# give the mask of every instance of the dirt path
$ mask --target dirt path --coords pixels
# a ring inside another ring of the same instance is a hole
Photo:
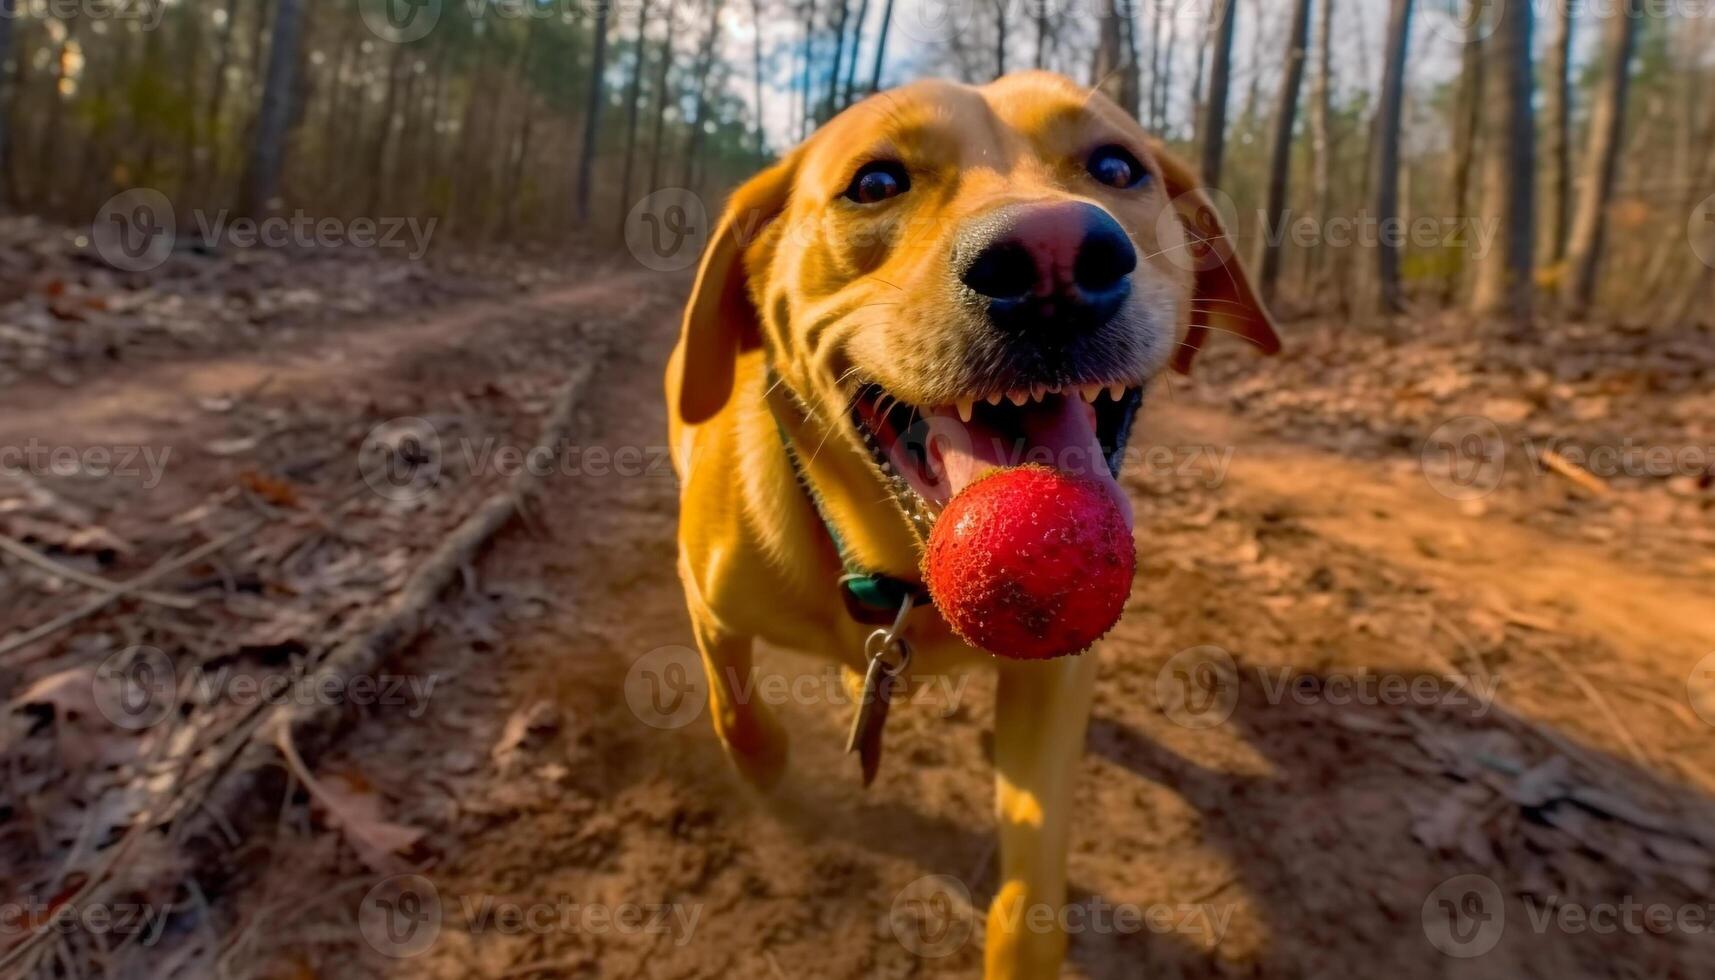
[[[1555,900],[1592,912],[1630,902],[1699,908],[1711,879],[1711,730],[1686,700],[1693,664],[1715,647],[1709,587],[1624,565],[1501,518],[1467,518],[1404,466],[1350,462],[1313,448],[1249,440],[1240,421],[1164,401],[1143,437],[1173,451],[1168,464],[1141,462],[1129,477],[1138,498],[1141,569],[1127,617],[1102,651],[1103,675],[1080,787],[1072,866],[1072,976],[1695,977],[1711,958],[1708,933],[1687,928],[1596,930],[1557,918]],[[889,761],[867,794],[840,749],[847,708],[834,678],[799,655],[769,652],[763,673],[811,681],[774,690],[794,740],[791,773],[772,799],[756,799],[729,773],[694,699],[673,699],[690,640],[672,568],[676,488],[662,461],[658,376],[675,321],[662,313],[622,344],[588,398],[580,446],[645,461],[626,470],[584,462],[555,478],[534,527],[503,538],[432,640],[397,666],[444,681],[422,715],[376,712],[326,767],[360,774],[388,800],[390,819],[429,831],[422,878],[391,879],[337,857],[329,833],[288,821],[264,871],[232,898],[228,953],[297,976],[847,978],[974,975],[981,958],[977,916],[994,889],[990,772],[984,755],[992,684],[982,675],[923,687],[889,725]],[[434,926],[377,932],[403,890]]]
[[[388,666],[433,693],[423,702],[372,708],[317,774],[372,788],[387,820],[425,833],[409,862],[374,868],[357,861],[328,814],[301,797],[251,849],[207,924],[166,944],[175,954],[220,958],[230,976],[838,978],[974,976],[980,966],[980,920],[994,884],[989,676],[922,680],[890,722],[888,761],[867,793],[841,747],[850,707],[836,675],[801,654],[766,650],[757,695],[774,702],[793,735],[791,769],[775,795],[758,799],[730,773],[702,715],[674,564],[675,487],[665,450],[659,373],[676,328],[676,288],[648,275],[601,275],[587,285],[318,333],[279,349],[153,365],[73,394],[38,384],[11,393],[0,441],[31,435],[74,444],[140,442],[182,449],[167,486],[135,505],[164,519],[257,466],[323,492],[349,470],[358,439],[379,418],[429,416],[462,442],[524,443],[569,359],[587,356],[589,330],[621,330],[530,520],[508,531],[439,612],[429,639]],[[1519,499],[1472,510],[1435,493],[1410,452],[1359,459],[1257,433],[1246,419],[1165,390],[1149,410],[1127,478],[1138,504],[1139,573],[1126,617],[1099,652],[1103,668],[1076,805],[1068,975],[1080,977],[1700,977],[1715,948],[1684,916],[1661,928],[1623,910],[1652,904],[1712,920],[1715,678],[1697,668],[1715,648],[1715,591],[1704,578],[1524,523]],[[494,482],[493,466],[449,455],[460,476],[435,510],[394,515],[426,537]],[[209,446],[232,439],[238,413],[272,440],[231,459]],[[1610,930],[1585,919],[1632,915]],[[251,400],[245,413],[207,406]]]

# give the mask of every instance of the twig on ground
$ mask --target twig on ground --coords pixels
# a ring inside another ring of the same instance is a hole
[[[1545,448],[1541,455],[1542,462],[1552,471],[1563,477],[1595,497],[1606,497],[1611,495],[1612,491],[1610,487],[1588,471],[1567,459],[1552,448]]]
[[[57,562],[7,535],[0,534],[0,550],[47,573],[99,591],[111,593],[125,588],[125,583],[116,583]],[[132,593],[142,600],[173,609],[186,610],[194,608],[197,604],[194,599],[146,590],[137,590]]]
[[[197,562],[260,528],[264,522],[258,520],[204,544],[180,557],[157,565],[148,572],[122,583],[115,584],[112,590],[57,618],[25,632],[0,641],[0,659],[5,657],[107,607],[120,598],[137,592],[172,573]],[[16,660],[0,661],[0,666],[13,667],[31,658],[21,658]]]

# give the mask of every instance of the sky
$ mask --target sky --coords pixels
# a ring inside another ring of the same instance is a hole
[[[919,77],[946,75],[950,68],[941,45],[950,24],[972,15],[972,4],[992,4],[995,0],[896,0],[883,76],[884,87]],[[1334,61],[1337,86],[1347,92],[1378,89],[1383,63],[1383,45],[1390,0],[1335,0]],[[1284,40],[1290,9],[1286,0],[1240,0],[1233,47],[1234,66],[1233,97],[1238,100],[1248,88],[1260,30],[1263,41],[1260,95],[1270,100],[1280,72],[1279,44]],[[1464,30],[1454,12],[1461,0],[1417,0],[1411,42],[1409,79],[1415,87],[1431,86],[1456,76]],[[777,15],[763,24],[764,50],[778,52],[765,74],[765,127],[771,148],[779,150],[796,142],[792,78],[797,68],[803,26],[794,18]],[[723,15],[723,53],[738,69],[729,81],[731,91],[748,105],[754,101],[754,76],[750,69],[755,26],[749,3],[728,4]],[[1201,29],[1210,0],[1162,0],[1176,20],[1181,41],[1176,57],[1176,94],[1169,118],[1188,126],[1194,49],[1183,42]],[[1087,49],[1101,0],[1004,0],[1014,6],[1010,22],[1020,25],[1009,46],[1009,61],[1023,67],[1032,57],[1035,39],[1030,27],[1034,2],[1054,3],[1087,25],[1076,42]],[[870,0],[859,78],[868,79],[883,0]],[[1577,59],[1589,58],[1595,46],[1594,14],[1584,14]],[[1550,4],[1539,2],[1538,45],[1544,41]],[[824,57],[832,57],[826,38],[820,47]],[[1155,0],[1137,0],[1147,12]],[[1147,20],[1140,14],[1140,32],[1147,31]]]

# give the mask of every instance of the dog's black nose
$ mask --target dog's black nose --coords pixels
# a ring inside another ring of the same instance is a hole
[[[971,256],[960,273],[962,283],[988,300],[990,317],[999,326],[1022,329],[1091,329],[1111,320],[1130,293],[1130,275],[1138,265],[1135,249],[1117,221],[1102,208],[1081,201],[1009,206],[984,217],[961,239],[961,250]]]

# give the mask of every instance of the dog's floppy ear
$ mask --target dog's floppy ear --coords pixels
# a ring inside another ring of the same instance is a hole
[[[1185,342],[1176,350],[1171,366],[1180,373],[1188,373],[1192,362],[1211,329],[1238,334],[1270,355],[1282,348],[1275,323],[1250,283],[1219,214],[1190,167],[1158,143],[1150,147],[1163,173],[1165,188],[1187,237],[1186,259],[1195,270],[1191,323]]]
[[[740,351],[760,345],[761,323],[750,293],[746,257],[751,245],[761,238],[768,224],[784,210],[796,170],[795,153],[749,180],[733,193],[704,253],[682,326],[678,411],[682,421],[691,425],[702,423],[719,412],[729,399],[734,381],[735,361]]]

